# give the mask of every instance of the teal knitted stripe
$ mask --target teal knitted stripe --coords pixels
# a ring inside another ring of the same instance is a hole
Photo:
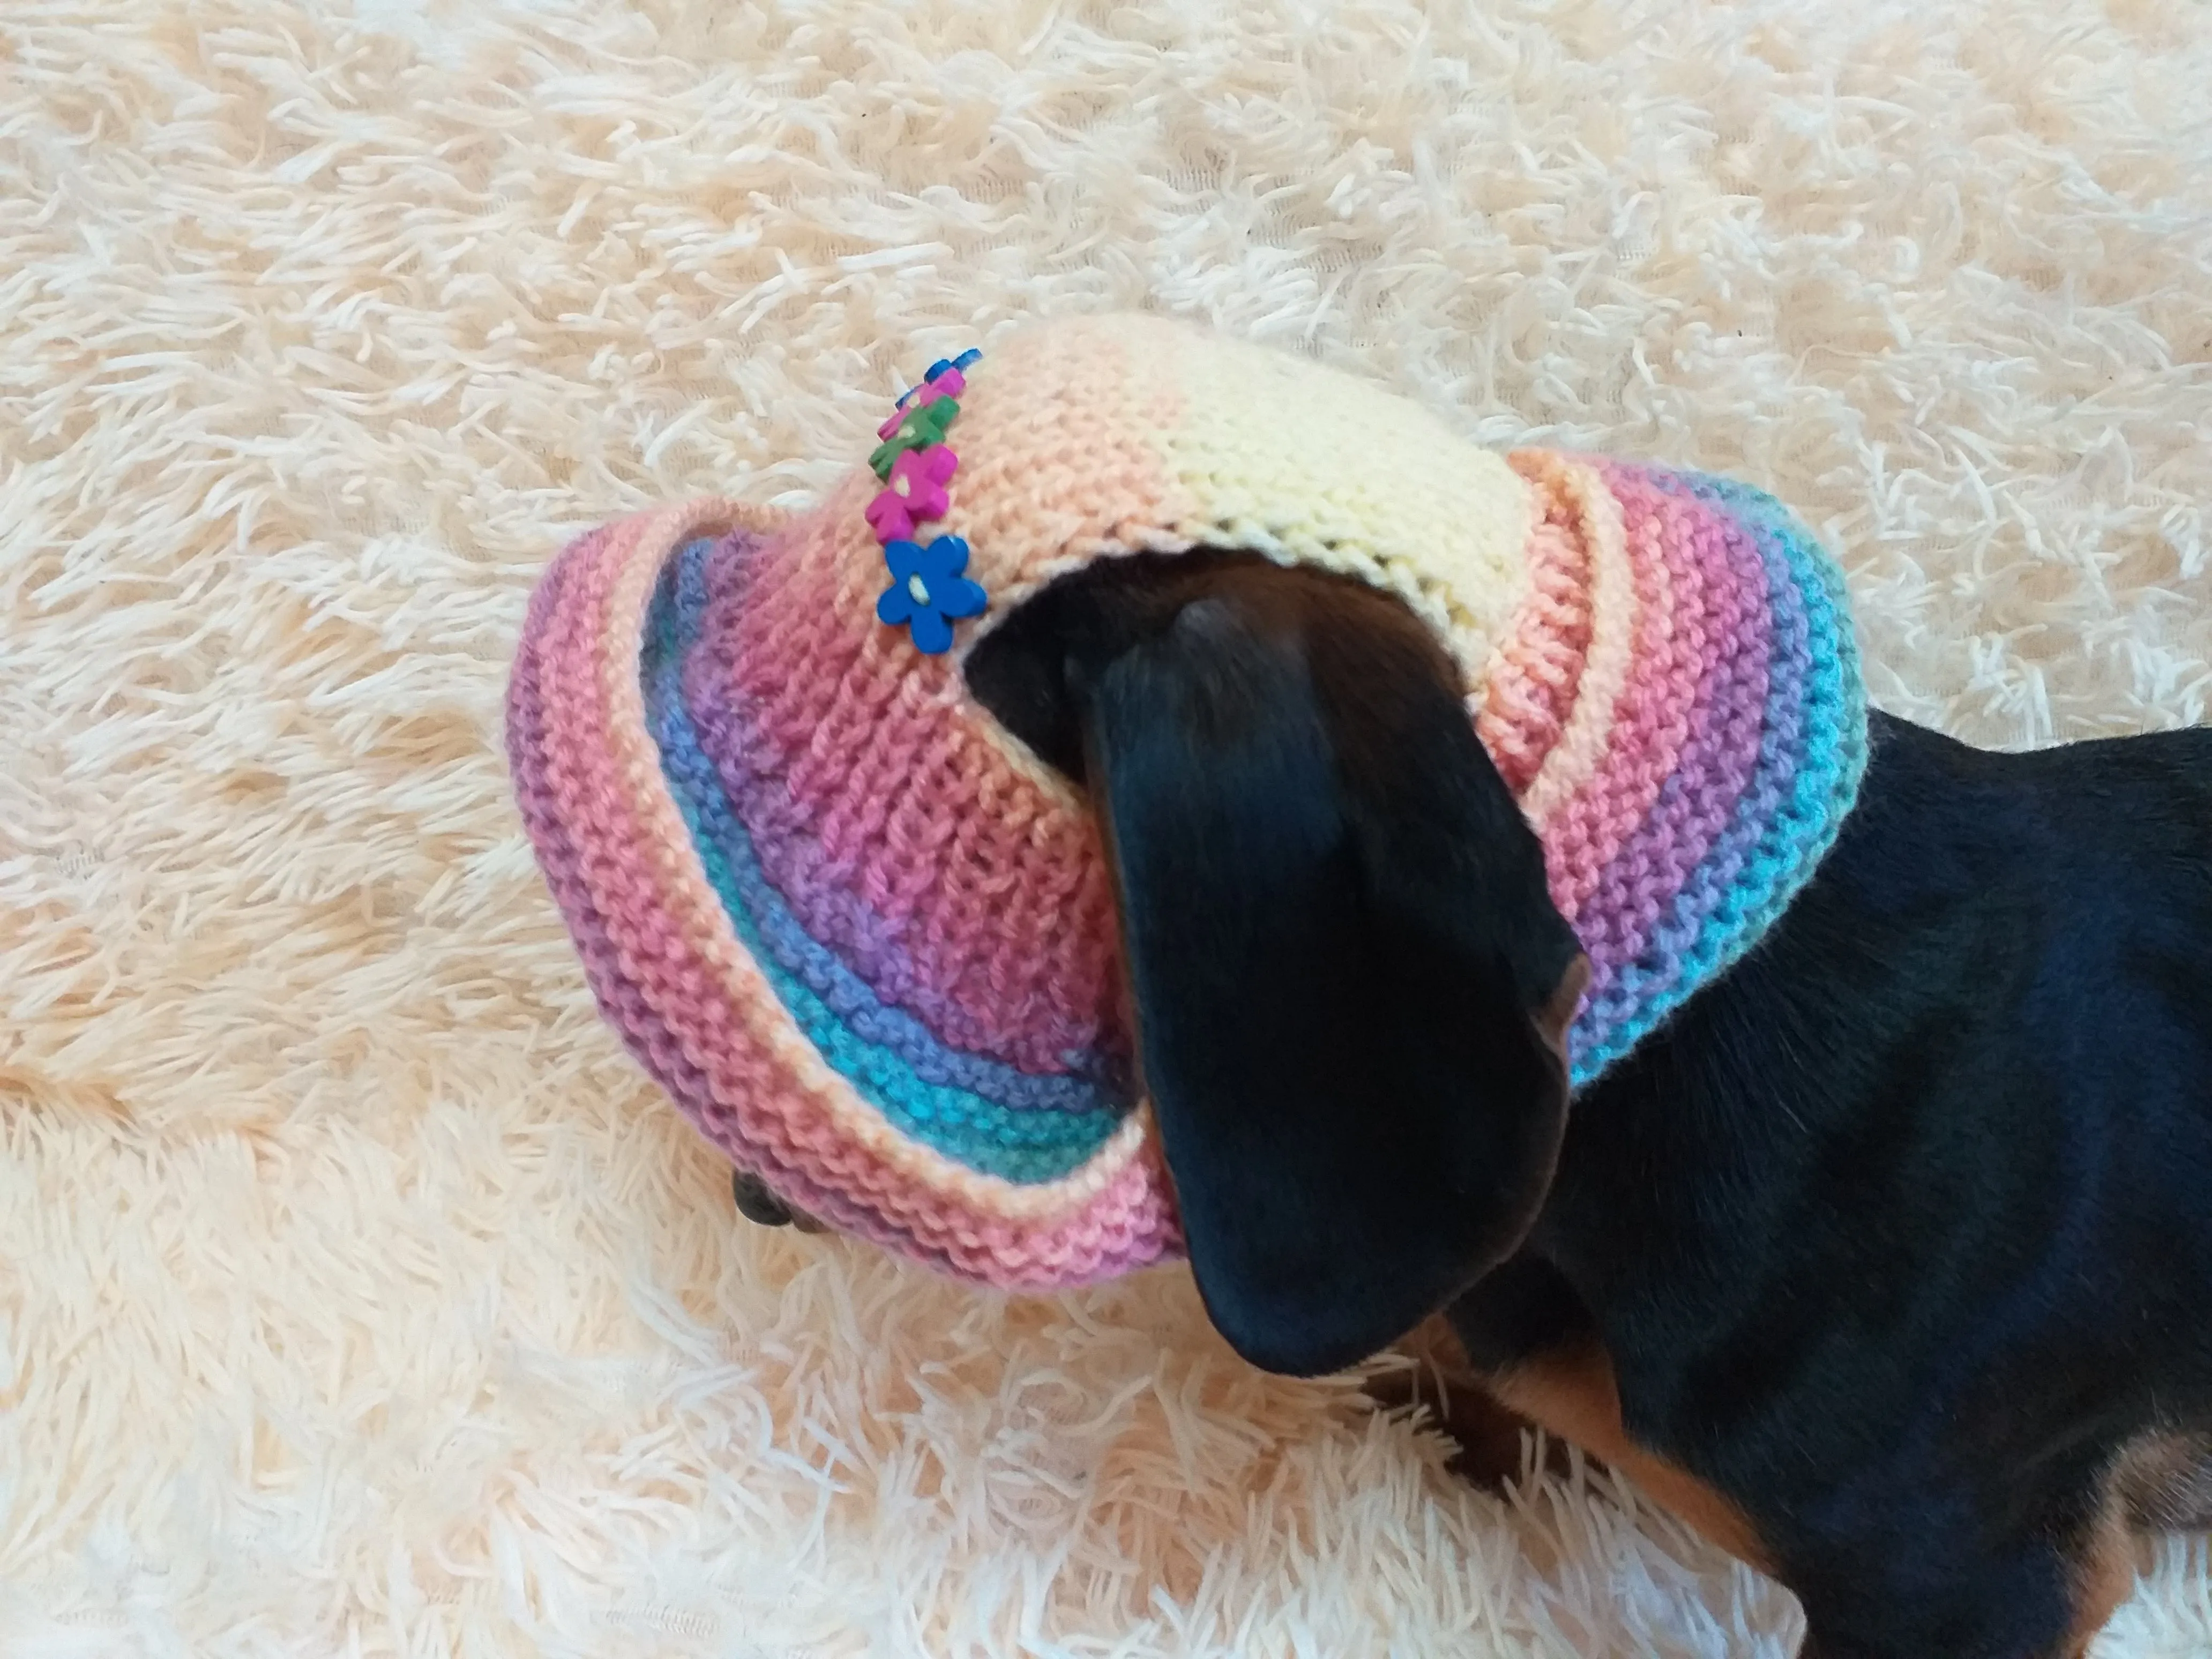
[[[706,874],[744,946],[791,1018],[830,1067],[842,1076],[900,1132],[980,1172],[1027,1184],[1053,1180],[1081,1168],[1120,1125],[1119,1113],[1008,1107],[964,1090],[931,1083],[892,1048],[859,1037],[811,986],[786,968],[754,915],[731,860],[751,859],[750,843],[699,746],[679,696],[682,661],[698,625],[692,608],[676,602],[678,583],[665,580],[653,601],[641,666],[649,726],[661,750],[663,770]]]
[[[1779,760],[1789,788],[1737,868],[1726,846],[1741,836],[1725,836],[1676,894],[1665,932],[1673,933],[1708,906],[1692,942],[1660,975],[1630,965],[1617,988],[1634,994],[1632,1010],[1575,1052],[1572,1080],[1577,1088],[1592,1081],[1753,947],[1803,887],[1833,843],[1863,778],[1867,756],[1867,716],[1858,651],[1849,620],[1840,572],[1797,520],[1770,495],[1730,480],[1648,467],[1638,471],[1664,489],[1695,496],[1729,513],[1752,538],[1767,569],[1778,644],[1802,628],[1807,671],[1793,685],[1770,678],[1765,744],[1773,744],[1781,702],[1794,689],[1800,703],[1798,727],[1790,754],[1762,753],[1762,773],[1769,758]],[[1738,830],[1759,804],[1748,788],[1736,807]]]

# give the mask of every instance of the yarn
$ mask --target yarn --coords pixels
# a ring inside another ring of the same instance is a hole
[[[885,578],[879,477],[863,465],[812,512],[790,518],[715,500],[645,514],[583,536],[555,561],[532,600],[509,691],[509,754],[525,823],[602,1008],[639,1060],[714,1142],[794,1206],[949,1273],[1005,1288],[1042,1289],[1103,1279],[1179,1254],[1182,1241],[1121,1010],[1115,919],[1097,827],[1079,799],[967,695],[959,668],[974,641],[1046,582],[1100,556],[1224,545],[1340,571],[1399,594],[1444,641],[1464,677],[1471,720],[1541,840],[1552,894],[1591,957],[1592,978],[1568,1037],[1573,1081],[1592,1080],[1759,940],[1831,846],[1864,769],[1865,702],[1838,571],[1778,503],[1744,486],[1692,473],[1538,449],[1499,455],[1468,444],[1428,412],[1356,380],[1153,319],[1107,318],[1030,326],[963,367],[958,483],[934,529],[961,538],[991,608],[936,655],[876,616]]]

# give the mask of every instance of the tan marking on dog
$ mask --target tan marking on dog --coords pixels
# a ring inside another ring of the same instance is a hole
[[[2075,1619],[2066,1641],[2057,1650],[2053,1659],[2086,1659],[2090,1646],[2116,1610],[2132,1593],[2136,1578],[2133,1537],[2124,1502],[2114,1492],[2086,1540],[2075,1565]]]
[[[2212,1434],[2154,1431],[2140,1436],[2124,1448],[2108,1478],[2108,1491],[2120,1504],[2129,1526],[2146,1533],[2202,1530],[2212,1526]]]
[[[1498,1398],[1556,1437],[1570,1442],[1625,1474],[1651,1498],[1718,1547],[1761,1571],[1773,1572],[1771,1557],[1750,1522],[1735,1502],[1680,1466],[1635,1443],[1624,1426],[1616,1379],[1608,1357],[1593,1346],[1540,1357],[1492,1381]]]

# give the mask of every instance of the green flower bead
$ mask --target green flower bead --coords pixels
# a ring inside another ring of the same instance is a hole
[[[945,398],[909,410],[896,433],[870,455],[870,466],[879,480],[886,480],[899,453],[942,442],[946,431],[959,412],[957,401]]]

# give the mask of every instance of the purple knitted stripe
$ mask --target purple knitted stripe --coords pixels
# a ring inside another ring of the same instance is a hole
[[[720,550],[708,570],[708,616],[684,667],[684,694],[701,748],[713,763],[763,871],[810,937],[835,952],[884,1004],[913,1016],[945,1048],[980,1055],[1039,1076],[1098,1075],[1107,1088],[1118,1086],[1113,1047],[1095,1026],[1069,1026],[1048,1054],[1024,1052],[991,1042],[959,1004],[951,988],[939,988],[921,971],[902,940],[901,927],[871,906],[854,872],[838,867],[824,854],[803,805],[793,799],[780,775],[783,758],[766,749],[746,716],[733,668],[747,576],[743,556],[723,556]],[[810,665],[830,674],[842,672],[839,664]],[[1028,1019],[1045,1018],[1050,1010],[1031,1009]]]
[[[868,1213],[738,1135],[726,1107],[714,1097],[705,1077],[684,1054],[682,1043],[638,988],[620,969],[619,956],[580,872],[580,860],[546,782],[540,641],[550,634],[573,569],[598,543],[590,541],[554,562],[532,595],[510,684],[507,738],[512,777],[521,813],[552,896],[562,910],[599,1006],[631,1053],[706,1137],[740,1165],[760,1173],[781,1194],[842,1230],[949,1267],[949,1262]]]
[[[1675,627],[1692,636],[1702,665],[1680,757],[1650,811],[1615,855],[1585,906],[1585,913],[1609,918],[1611,950],[1595,958],[1586,1006],[1600,1008],[1621,974],[1640,963],[1651,971],[1654,936],[1674,905],[1688,875],[1714,852],[1752,775],[1768,684],[1765,609],[1757,599],[1766,581],[1755,547],[1739,526],[1700,501],[1668,500],[1670,518],[1702,520],[1703,543],[1679,532],[1692,526],[1670,523],[1667,543],[1672,550],[1712,554],[1686,582],[1682,565],[1674,565]],[[1617,498],[1659,496],[1642,474],[1610,464],[1602,473]]]
[[[1805,740],[1804,690],[1812,669],[1804,597],[1785,558],[1765,550],[1747,526],[1729,514],[1732,544],[1741,542],[1759,562],[1767,603],[1765,686],[1754,766],[1735,804],[1730,821],[1700,866],[1686,875],[1674,905],[1640,956],[1612,977],[1602,1010],[1586,1000],[1585,1011],[1598,1017],[1594,1028],[1612,1026],[1680,979],[1686,954],[1709,921],[1746,902],[1739,879],[1784,813],[1791,785],[1802,767]],[[1611,467],[1668,496],[1698,501],[1721,514],[1726,510],[1693,494],[1681,476],[1666,469],[1613,463]]]

